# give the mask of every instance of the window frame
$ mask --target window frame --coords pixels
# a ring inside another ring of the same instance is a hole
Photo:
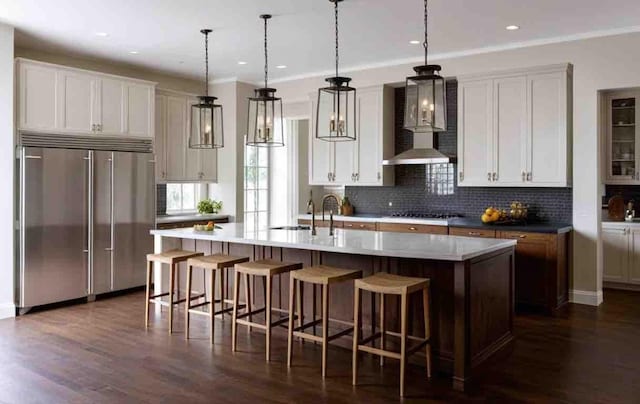
[[[167,183],[166,196],[166,202],[165,213],[169,215],[189,214],[198,213],[197,206],[200,200],[202,200],[204,196],[208,196],[208,184],[204,183],[180,182],[176,182],[172,183]],[[175,186],[180,185],[180,201],[181,209],[169,209],[169,186]],[[189,208],[184,208],[184,197],[183,197],[185,185],[194,185],[194,203],[193,207]]]

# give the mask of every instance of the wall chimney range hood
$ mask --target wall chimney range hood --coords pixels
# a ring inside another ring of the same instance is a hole
[[[433,132],[414,132],[414,147],[391,158],[383,161],[383,165],[397,165],[442,164],[453,162],[453,158],[450,157],[433,148]]]

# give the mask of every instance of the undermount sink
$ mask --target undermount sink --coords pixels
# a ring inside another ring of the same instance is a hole
[[[310,230],[310,226],[300,225],[295,225],[293,226],[283,226],[271,227],[270,230]]]

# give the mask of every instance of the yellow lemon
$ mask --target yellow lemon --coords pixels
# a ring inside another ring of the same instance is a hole
[[[494,211],[495,210],[491,207],[490,207],[486,209],[485,212],[486,215],[491,215]]]
[[[486,214],[483,214],[481,217],[481,219],[483,223],[487,223],[491,221],[491,216]]]

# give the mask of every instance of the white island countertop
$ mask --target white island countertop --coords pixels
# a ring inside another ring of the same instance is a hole
[[[245,231],[243,223],[217,224],[221,228],[211,232],[200,232],[190,228],[159,230],[152,230],[151,234],[155,236],[174,238],[213,241],[329,252],[389,257],[409,258],[450,261],[463,261],[516,245],[516,240],[462,237],[441,235],[335,229],[335,235],[330,237],[328,228],[317,228],[317,236],[312,236],[310,230],[279,230]]]

